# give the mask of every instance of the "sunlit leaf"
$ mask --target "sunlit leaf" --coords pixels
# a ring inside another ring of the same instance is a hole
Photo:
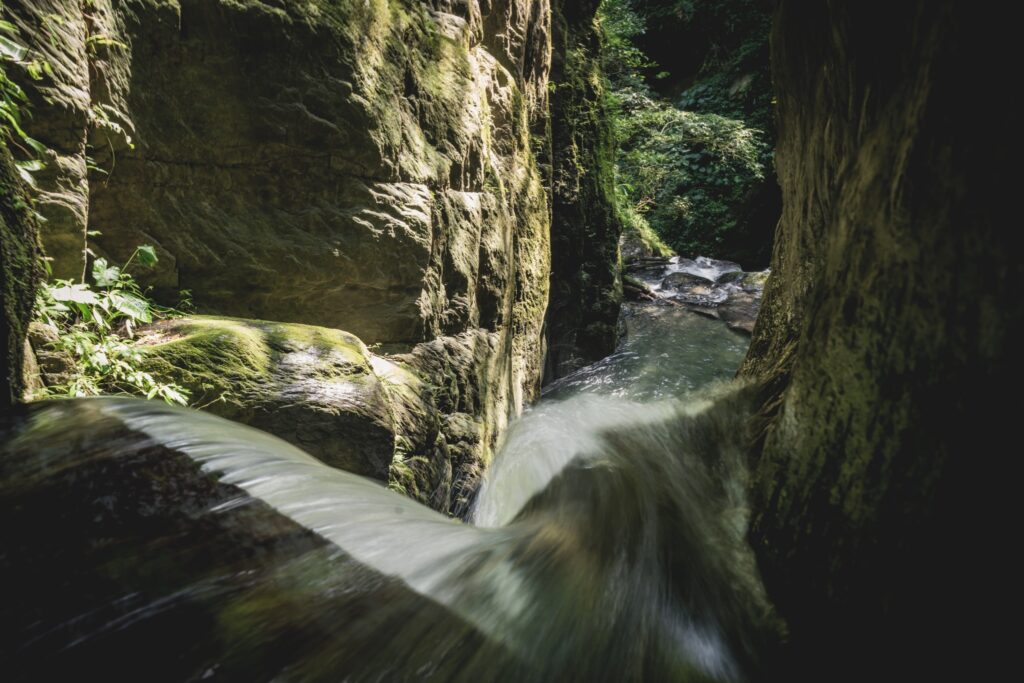
[[[98,258],[93,262],[92,276],[97,286],[104,287],[111,287],[117,283],[121,273],[120,267],[114,266],[109,266],[108,261],[104,258]]]
[[[28,55],[28,48],[5,36],[0,35],[0,55],[12,61],[21,61]]]
[[[99,301],[96,293],[92,292],[87,285],[79,284],[75,284],[51,289],[50,293],[54,300],[61,302],[69,302],[83,304],[95,304]]]
[[[143,245],[138,248],[137,253],[139,262],[144,266],[151,267],[155,265],[158,261],[158,258],[154,247],[150,245]]]
[[[152,322],[152,318],[149,304],[146,300],[131,294],[116,291],[110,293],[110,300],[115,309],[135,320],[146,323]]]

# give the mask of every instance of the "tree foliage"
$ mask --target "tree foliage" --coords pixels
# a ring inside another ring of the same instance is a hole
[[[771,175],[772,151],[770,94],[767,59],[767,13],[749,0],[730,0],[718,3],[699,0],[603,0],[600,17],[607,41],[606,57],[619,151],[617,161],[619,189],[630,210],[676,251],[691,256],[703,254],[736,259],[756,251],[767,252],[767,245],[737,247],[750,238],[751,203],[758,201],[758,194]],[[698,31],[704,44],[699,65],[684,79],[688,85],[670,98],[658,84],[664,79],[677,78],[640,48],[650,40],[649,29],[667,22],[682,33]]]

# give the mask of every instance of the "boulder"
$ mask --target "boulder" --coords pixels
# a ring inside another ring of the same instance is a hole
[[[708,278],[686,272],[672,272],[663,279],[661,284],[662,288],[670,290],[680,290],[689,289],[702,286],[708,287],[714,285],[714,281]]]
[[[516,398],[507,394],[503,379],[511,369],[508,361],[489,364],[501,335],[480,332],[421,345],[405,355],[389,356],[372,354],[361,340],[347,332],[308,325],[206,316],[164,320],[141,330],[139,343],[145,355],[145,369],[162,379],[176,382],[191,390],[193,406],[271,433],[302,448],[328,465],[387,482],[390,487],[443,512],[466,512],[495,444],[508,419],[501,408]]]
[[[221,416],[267,431],[292,443],[332,466],[386,481],[394,454],[396,431],[393,413],[384,387],[371,367],[371,356],[362,341],[348,333],[318,327],[227,318],[195,317],[162,321],[144,330],[140,343],[145,351],[146,369],[159,377],[175,381],[191,391],[194,404]]]

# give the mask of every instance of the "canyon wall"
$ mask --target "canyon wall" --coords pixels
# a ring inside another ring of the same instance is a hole
[[[40,272],[37,221],[32,211],[23,185],[6,144],[0,140],[0,411],[4,411],[22,400],[25,389],[25,339],[35,298],[35,291]]]
[[[998,464],[1007,445],[1015,442],[1013,397],[1020,374],[1019,335],[1024,312],[1016,287],[1023,272],[1010,225],[1015,215],[1010,177],[1003,172],[1017,156],[1012,109],[997,101],[1013,42],[1004,27],[965,2],[809,3],[782,1],[776,11],[772,51],[778,110],[777,168],[785,201],[764,302],[741,375],[755,380],[763,394],[751,491],[754,516],[750,533],[770,595],[789,624],[791,645],[782,662],[805,678],[838,680],[918,680],[980,677],[993,660],[979,653],[999,647],[983,613],[1003,599],[1005,509],[1013,496]]]
[[[53,66],[53,76],[24,84],[33,102],[31,133],[49,147],[47,170],[40,174],[39,211],[47,218],[42,239],[58,277],[81,277],[90,258],[101,256],[123,263],[139,244],[153,244],[160,258],[156,271],[136,275],[164,305],[189,298],[200,313],[345,330],[412,373],[443,434],[419,450],[395,444],[395,457],[426,459],[455,479],[479,477],[507,421],[538,394],[543,356],[543,327],[549,289],[551,208],[542,168],[550,166],[547,138],[551,13],[547,0],[372,0],[291,2],[283,0],[15,0],[5,5],[24,42]],[[191,389],[207,396],[210,411],[228,411],[208,376]],[[203,372],[163,365],[169,377],[198,377]],[[332,405],[322,419],[348,408]]]
[[[622,225],[615,206],[615,145],[601,61],[602,31],[595,22],[598,0],[560,0],[555,3],[551,109],[553,175],[552,290],[547,320],[548,346],[545,381],[554,380],[611,353],[616,347],[618,318],[622,298],[618,246]]]
[[[554,351],[547,367],[563,372],[613,351],[620,294],[617,276],[618,225],[612,208],[609,130],[602,106],[595,2],[584,7],[545,0],[364,0],[294,2],[273,0],[13,0],[4,6],[21,39],[53,73],[21,83],[31,98],[30,133],[48,147],[35,202],[45,221],[41,238],[56,277],[82,279],[95,257],[122,264],[140,244],[153,244],[160,259],[156,269],[133,273],[159,303],[172,306],[185,302],[203,316],[158,326],[142,337],[149,371],[189,388],[194,405],[271,431],[342,466],[380,479],[443,510],[464,511],[509,419],[539,395],[547,339]],[[551,83],[553,32],[558,31],[555,62],[565,84]],[[556,287],[555,305],[547,315],[550,283]],[[552,222],[552,205],[565,219]]]

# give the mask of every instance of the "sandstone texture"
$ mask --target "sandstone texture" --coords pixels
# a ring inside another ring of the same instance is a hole
[[[138,244],[153,244],[161,259],[155,271],[139,276],[159,302],[173,306],[185,294],[202,314],[236,320],[215,333],[197,322],[167,324],[184,337],[169,343],[160,374],[205,382],[218,370],[201,354],[170,351],[198,346],[241,362],[231,367],[271,372],[260,380],[277,388],[313,386],[297,365],[250,365],[244,342],[255,334],[281,359],[311,351],[303,334],[264,321],[345,330],[348,348],[379,344],[382,352],[407,355],[409,368],[364,375],[374,385],[357,387],[367,415],[375,415],[390,385],[406,413],[379,419],[358,462],[341,446],[328,454],[312,423],[293,424],[285,410],[269,410],[252,383],[207,406],[309,446],[337,464],[381,478],[402,479],[447,507],[449,470],[432,464],[445,428],[460,458],[454,470],[480,475],[508,420],[539,393],[551,264],[549,80],[552,46],[552,10],[547,0],[381,0],[292,2],[283,0],[15,0],[5,5],[24,42],[53,65],[54,76],[25,84],[35,112],[30,132],[51,149],[36,201],[46,222],[42,240],[58,277],[80,278],[94,255],[122,263]],[[438,404],[420,405],[421,381],[440,387]],[[410,459],[397,477],[388,474],[398,451]],[[349,373],[329,360],[308,372]],[[455,476],[465,489],[461,504],[467,504],[474,485]],[[409,432],[395,443],[395,419]],[[345,425],[329,425],[326,433],[347,433]]]

